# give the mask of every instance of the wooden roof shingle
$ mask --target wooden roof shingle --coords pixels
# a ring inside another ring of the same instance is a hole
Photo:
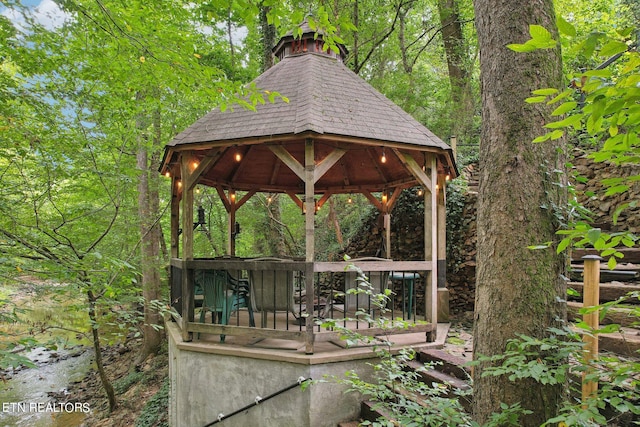
[[[424,126],[351,71],[339,59],[320,53],[303,53],[287,57],[253,81],[260,90],[275,91],[288,98],[288,104],[279,98],[273,103],[258,104],[255,112],[236,106],[233,110],[221,111],[217,107],[178,135],[169,143],[167,148],[190,144],[248,139],[302,134],[306,132],[355,138],[372,141],[406,144],[414,147],[432,147],[444,150],[450,150],[449,146]]]

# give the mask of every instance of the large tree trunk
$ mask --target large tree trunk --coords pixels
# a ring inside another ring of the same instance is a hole
[[[473,97],[470,73],[471,62],[468,56],[465,38],[462,29],[458,7],[458,0],[438,0],[438,8],[442,30],[443,43],[445,51],[451,88],[454,116],[457,120],[453,120],[451,132],[463,140],[467,139],[467,134],[472,130],[474,110]]]
[[[262,52],[262,72],[266,71],[274,65],[274,58],[272,50],[276,42],[276,29],[274,25],[268,23],[268,19],[267,17],[270,10],[270,6],[266,6],[262,3],[260,6],[260,21]]]
[[[532,140],[546,131],[542,127],[549,118],[549,109],[544,103],[531,105],[524,102],[533,89],[551,87],[561,89],[562,83],[560,47],[525,54],[512,52],[505,46],[510,43],[524,43],[529,37],[529,24],[540,24],[557,36],[553,4],[552,0],[529,2],[510,0],[474,0],[476,23],[481,54],[482,130],[480,152],[481,169],[478,214],[478,243],[474,340],[474,356],[501,354],[508,340],[519,334],[540,337],[547,335],[547,328],[559,325],[559,321],[566,319],[565,284],[562,279],[565,268],[564,258],[556,255],[554,250],[529,250],[526,246],[557,241],[555,233],[558,225],[554,217],[566,203],[566,187],[553,184],[565,178],[554,171],[565,169],[560,141],[533,145]],[[474,414],[478,422],[485,423],[490,414],[499,411],[501,401],[508,404],[519,402],[534,413],[519,421],[524,426],[538,426],[555,413],[564,385],[546,386],[530,381],[511,382],[505,377],[483,377],[487,364],[477,366],[474,372]]]
[[[160,229],[157,220],[159,216],[159,192],[158,162],[153,155],[149,158],[149,152],[155,144],[159,144],[160,124],[159,112],[155,112],[153,122],[154,133],[151,145],[147,143],[147,138],[139,135],[139,140],[137,156],[137,167],[139,171],[138,192],[138,215],[139,219],[141,256],[140,257],[142,290],[144,305],[143,344],[137,359],[137,364],[142,363],[149,355],[157,353],[163,340],[163,335],[161,331],[162,319],[152,302],[161,300],[160,279],[161,260]],[[139,118],[138,127],[141,131],[143,121]]]

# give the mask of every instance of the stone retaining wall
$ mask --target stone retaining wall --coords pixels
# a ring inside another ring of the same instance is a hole
[[[640,165],[630,166],[619,166],[603,163],[595,163],[579,150],[575,152],[574,169],[577,174],[586,178],[584,183],[572,178],[578,200],[593,212],[595,226],[612,231],[628,230],[634,233],[640,233],[640,206],[627,208],[620,216],[617,224],[613,224],[613,213],[622,205],[636,201],[640,204],[640,182],[635,182],[627,193],[607,196],[601,180],[614,177],[626,177],[640,174]],[[464,196],[464,206],[462,210],[462,217],[455,232],[448,230],[447,265],[447,287],[450,292],[450,313],[458,313],[473,310],[475,295],[477,191],[478,187],[478,164],[472,164],[462,169],[460,178],[469,184]],[[421,259],[424,253],[423,246],[423,209],[420,198],[411,190],[404,193],[393,212],[391,225],[392,255],[398,259]],[[351,257],[380,255],[382,222],[380,217],[373,213],[360,234],[361,238],[355,240],[345,252]]]

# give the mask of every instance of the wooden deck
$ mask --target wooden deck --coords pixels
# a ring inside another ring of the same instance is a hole
[[[422,261],[397,262],[389,260],[370,259],[354,262],[366,276],[368,285],[361,283],[356,272],[349,269],[350,263],[311,263],[289,260],[245,260],[235,258],[227,259],[182,261],[177,259],[172,261],[172,282],[171,297],[175,311],[174,319],[182,334],[182,341],[219,341],[222,335],[226,344],[259,345],[270,340],[289,341],[288,347],[304,346],[306,354],[314,353],[320,342],[345,347],[344,336],[353,332],[363,336],[378,337],[390,335],[421,334],[420,342],[433,342],[437,334],[436,323],[427,321],[429,312],[434,309],[428,286],[422,285],[418,293],[418,283],[431,283],[425,278],[430,272],[431,263]],[[201,323],[195,288],[195,271],[227,271],[249,283],[251,288],[251,304],[256,326],[250,325],[248,308],[242,308],[232,313],[228,323],[212,323],[210,313]],[[390,288],[389,299],[382,314],[370,294],[382,293]],[[370,313],[366,319],[362,312]],[[263,282],[258,278],[269,277]],[[361,292],[361,286],[368,292]]]

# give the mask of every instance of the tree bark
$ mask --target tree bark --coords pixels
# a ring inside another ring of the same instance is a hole
[[[274,65],[274,58],[272,50],[276,42],[276,29],[274,25],[268,23],[267,16],[271,7],[260,4],[260,21],[262,48],[263,53],[262,58],[262,72],[266,71]]]
[[[457,119],[452,121],[452,134],[457,136],[464,140],[473,127],[474,106],[470,78],[470,61],[467,53],[466,42],[462,28],[458,7],[457,0],[438,0],[438,8],[442,30],[443,43],[446,56],[451,90],[454,114]]]
[[[87,291],[88,313],[91,324],[92,336],[92,340],[94,348],[96,367],[104,389],[108,399],[109,409],[109,413],[113,412],[117,405],[114,389],[106,374],[102,358],[102,352],[101,348],[96,309],[96,305],[98,298],[89,288]],[[86,283],[85,286],[90,287],[90,284]]]
[[[140,364],[150,355],[157,353],[163,340],[163,335],[159,327],[162,323],[162,318],[152,302],[161,300],[160,280],[161,258],[160,229],[157,219],[159,215],[159,183],[157,159],[152,154],[150,162],[149,151],[159,142],[160,130],[160,114],[156,111],[153,118],[153,124],[154,134],[152,138],[152,144],[148,145],[147,140],[143,135],[143,119],[138,119],[137,127],[141,134],[138,141],[138,150],[136,158],[139,172],[138,191],[138,211],[140,236],[140,254],[141,282],[144,306],[143,343],[135,363]]]
[[[506,0],[475,0],[474,4],[480,51],[482,106],[482,129],[480,151],[481,169],[478,208],[478,244],[474,340],[474,356],[502,354],[508,340],[522,334],[537,337],[546,336],[548,327],[560,325],[566,316],[566,285],[562,278],[566,268],[564,257],[556,255],[554,250],[529,250],[526,246],[557,241],[556,230],[559,225],[555,217],[566,204],[566,188],[563,174],[555,172],[564,170],[563,140],[538,145],[530,142],[536,137],[545,133],[544,123],[549,120],[550,109],[544,104],[528,104],[524,102],[532,90],[545,87],[562,88],[562,69],[560,47],[523,54],[514,52],[505,47],[510,43],[524,43],[529,37],[529,24],[543,25],[557,39],[553,0],[529,2]],[[545,386],[531,381],[510,382],[506,377],[481,376],[488,365],[480,364],[474,371],[474,416],[481,425],[487,421],[491,413],[499,411],[501,402],[512,404],[519,402],[534,413],[519,420],[522,426],[538,426],[556,413],[564,385]]]

